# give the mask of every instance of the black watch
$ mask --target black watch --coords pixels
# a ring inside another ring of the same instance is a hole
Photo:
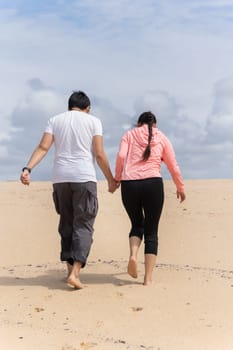
[[[26,169],[30,174],[31,172],[31,168],[27,167],[23,167],[22,171],[23,173]]]

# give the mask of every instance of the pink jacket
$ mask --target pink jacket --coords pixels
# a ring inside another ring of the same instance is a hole
[[[144,124],[141,126],[133,129],[125,133],[122,137],[116,161],[115,178],[117,181],[124,180],[135,180],[156,177],[161,177],[161,163],[164,161],[172,177],[178,191],[184,192],[184,185],[181,173],[177,163],[175,153],[171,143],[167,137],[160,131],[156,128],[153,128],[153,134],[150,146],[151,146],[151,155],[147,161],[143,161],[142,158],[143,153],[148,143],[148,126]]]

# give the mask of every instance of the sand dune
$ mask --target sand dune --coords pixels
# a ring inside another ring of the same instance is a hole
[[[149,287],[143,286],[143,250],[139,257],[139,276],[136,281],[127,275],[128,243],[129,222],[121,204],[120,193],[108,194],[105,182],[98,182],[99,202],[99,211],[95,226],[94,240],[88,264],[82,272],[81,279],[87,287],[79,291],[69,289],[64,281],[66,274],[65,265],[59,262],[60,241],[57,232],[58,217],[53,207],[51,192],[53,187],[48,182],[34,182],[27,188],[16,182],[0,182],[0,215],[0,350],[20,349],[49,350],[118,350],[122,349],[143,350],[233,350],[233,235],[233,180],[185,180],[187,199],[182,205],[176,200],[174,184],[170,181],[165,181],[166,198],[159,231],[159,248],[158,263],[154,273],[154,285]]]

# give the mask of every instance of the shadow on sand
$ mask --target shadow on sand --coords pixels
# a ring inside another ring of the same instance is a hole
[[[31,275],[28,277],[21,277],[22,272],[17,273],[16,269],[14,274],[10,273],[6,276],[0,276],[0,286],[10,286],[14,287],[18,286],[40,286],[45,287],[49,289],[56,290],[72,290],[66,284],[66,279],[65,272],[61,270],[49,269],[51,270],[47,270],[45,274],[38,275],[38,271],[36,271],[34,277],[33,274],[34,271],[30,270],[27,272]],[[128,280],[126,273],[105,274],[101,273],[88,273],[82,272],[80,276],[82,283],[86,285],[99,285],[110,284],[121,287],[122,286],[129,285],[142,284],[135,280]],[[125,278],[120,277],[125,275]]]

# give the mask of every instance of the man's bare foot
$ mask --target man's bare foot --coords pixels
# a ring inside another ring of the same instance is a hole
[[[69,276],[69,278],[67,280],[67,285],[76,289],[83,289],[84,287],[84,285],[83,285],[78,277]]]
[[[138,277],[137,268],[137,261],[133,258],[131,257],[129,260],[127,271],[130,276],[134,278],[137,278]]]
[[[66,264],[67,266],[67,278],[68,278],[72,271],[73,266],[67,262]]]

